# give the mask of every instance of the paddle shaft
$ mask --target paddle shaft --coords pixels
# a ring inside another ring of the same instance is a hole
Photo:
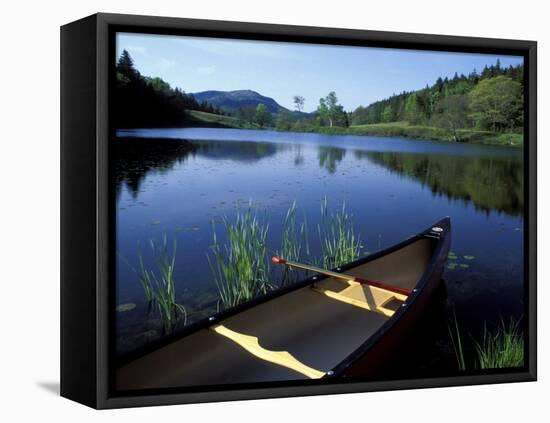
[[[272,261],[279,264],[282,264],[326,275],[335,278],[342,279],[376,287],[389,291],[408,296],[411,294],[411,290],[394,286],[379,282],[337,272],[313,266],[290,261],[275,257],[273,257]]]

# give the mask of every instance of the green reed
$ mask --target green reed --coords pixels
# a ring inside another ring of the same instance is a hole
[[[251,201],[246,211],[238,210],[235,223],[231,223],[224,217],[223,222],[226,234],[226,244],[221,245],[214,230],[213,244],[211,248],[214,258],[208,258],[221,301],[226,309],[245,301],[251,300],[260,294],[266,293],[270,288],[269,280],[270,268],[267,247],[267,236],[269,228],[265,212],[259,219],[257,210],[253,209]]]
[[[321,205],[321,222],[318,226],[321,245],[321,254],[317,257],[311,256],[306,220],[297,221],[297,209],[295,201],[287,211],[282,226],[280,247],[276,250],[268,250],[267,241],[269,225],[265,211],[261,217],[250,201],[245,212],[239,209],[233,223],[226,218],[222,219],[225,232],[225,244],[220,242],[214,229],[213,242],[208,259],[221,302],[226,309],[265,293],[274,287],[296,282],[301,273],[288,266],[284,266],[280,283],[272,283],[276,276],[271,272],[270,257],[274,254],[287,260],[309,263],[328,268],[333,268],[354,260],[359,257],[361,248],[359,238],[355,236],[352,218],[343,205],[341,211],[329,214],[327,200],[325,197]]]
[[[451,340],[454,350],[457,361],[458,368],[462,371],[466,370],[466,364],[464,350],[461,338],[460,330],[458,324],[456,313],[453,309],[453,317],[454,323],[452,328],[448,324],[448,329]]]
[[[464,343],[462,342],[459,326],[454,312],[452,327],[448,326],[451,340],[454,350],[459,370],[467,370],[467,367],[486,369],[517,367],[522,367],[524,364],[524,341],[523,334],[518,321],[511,318],[508,325],[502,320],[497,328],[493,332],[488,331],[486,321],[484,325],[484,332],[482,342],[477,342],[471,335],[470,338],[474,351],[472,359],[472,366],[466,364]]]
[[[166,237],[164,236],[160,245],[153,240],[149,242],[157,270],[150,270],[145,267],[141,250],[139,250],[139,281],[143,288],[148,304],[149,310],[158,312],[163,324],[163,329],[165,333],[171,332],[182,319],[184,326],[187,322],[187,313],[185,307],[177,302],[174,275],[176,251],[177,244],[175,238],[174,240],[171,254],[170,254]]]
[[[483,339],[480,344],[474,340],[479,366],[482,369],[504,368],[515,367],[522,367],[524,364],[524,338],[518,321],[511,318],[508,325],[502,320],[494,332],[489,332],[485,324]]]
[[[352,216],[346,212],[345,203],[343,203],[340,212],[332,213],[328,211],[328,201],[325,196],[321,202],[321,222],[318,226],[318,231],[321,244],[321,265],[327,269],[331,269],[342,265],[352,261],[358,258],[360,254],[361,246],[359,237],[355,235]]]
[[[294,202],[288,210],[285,216],[281,237],[281,246],[276,255],[290,261],[300,261],[304,252],[308,258],[310,254],[307,230],[307,223],[305,219],[298,226],[296,220],[296,202]],[[284,266],[281,284],[286,284],[296,282],[299,272],[289,266]]]

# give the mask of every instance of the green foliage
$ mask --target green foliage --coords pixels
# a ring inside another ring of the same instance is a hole
[[[301,96],[295,95],[297,96],[293,96],[293,102],[295,105],[295,107],[298,112],[302,112],[304,107],[305,102],[305,98],[302,96]]]
[[[417,99],[417,95],[413,92],[410,96],[407,97],[405,104],[405,117],[408,122],[412,124],[416,124],[420,123],[422,117],[420,111]]]
[[[222,114],[219,110],[207,103],[198,103],[193,96],[187,94],[178,88],[173,88],[166,82],[159,77],[152,78],[142,76],[135,67],[134,62],[128,52],[124,49],[117,63],[116,70],[116,83],[114,93],[114,103],[113,108],[114,125],[118,128],[124,127],[163,126],[183,125],[187,123],[186,116],[186,110],[199,110],[211,113]]]
[[[143,288],[149,307],[149,311],[154,311],[158,312],[163,323],[163,329],[165,333],[170,333],[182,319],[185,326],[187,319],[187,315],[185,307],[177,302],[174,275],[176,251],[176,240],[174,239],[172,250],[172,254],[170,254],[166,236],[164,236],[161,243],[157,244],[153,239],[149,242],[156,270],[150,270],[145,266],[141,250],[140,248],[138,253],[139,259],[139,281]]]
[[[431,118],[432,125],[437,127],[449,129],[453,141],[461,141],[458,129],[466,127],[471,127],[468,117],[468,97],[463,94],[455,94],[451,95],[448,95],[437,102]]]
[[[525,347],[523,333],[518,321],[511,318],[508,325],[502,320],[499,326],[492,332],[487,331],[487,323],[485,323],[483,338],[481,343],[477,342],[471,335],[470,339],[473,348],[468,348],[468,351],[473,350],[472,354],[468,355],[469,359],[467,358],[466,353],[467,348],[464,341],[461,336],[461,333],[455,312],[453,310],[453,322],[448,327],[450,337],[459,370],[463,371],[469,368],[493,369],[506,368],[516,368],[523,367],[524,363],[524,353]]]
[[[500,326],[493,332],[488,332],[485,324],[483,339],[481,343],[474,341],[477,354],[477,360],[481,369],[490,369],[501,368],[522,367],[524,364],[524,349],[525,347],[523,335],[518,322],[511,318],[508,326],[502,319]]]
[[[366,125],[395,122],[408,122],[413,126],[431,126],[447,130],[445,137],[455,141],[470,141],[461,137],[460,131],[475,129],[493,131],[492,138],[497,139],[495,133],[505,131],[520,133],[523,122],[522,110],[523,106],[522,90],[523,78],[523,65],[502,68],[498,62],[494,66],[486,67],[480,75],[475,70],[467,76],[455,74],[452,78],[438,78],[433,85],[420,90],[396,94],[386,99],[375,102],[366,107],[360,106],[352,113],[351,124],[356,127]],[[409,131],[402,136],[411,136]],[[481,142],[489,141],[486,137]]]
[[[454,350],[457,362],[458,369],[462,371],[466,370],[466,364],[463,344],[462,343],[460,331],[457,320],[455,311],[453,309],[453,323],[452,327],[448,325],[448,329],[451,340],[452,345]]]
[[[277,115],[275,125],[277,130],[286,131],[291,130],[294,124],[293,121],[292,114],[288,111],[284,110],[280,110],[278,114]]]
[[[321,202],[321,222],[318,226],[318,230],[322,251],[322,257],[321,262],[323,267],[329,269],[335,268],[359,258],[361,246],[359,237],[355,235],[352,217],[346,211],[344,202],[340,212],[332,213],[328,212],[328,201],[325,196]]]
[[[267,250],[266,240],[269,226],[265,215],[259,219],[257,210],[254,210],[250,202],[246,211],[239,210],[234,224],[224,218],[223,222],[226,234],[226,241],[223,245],[219,242],[215,231],[211,249],[215,258],[208,258],[223,306],[227,309],[245,301],[251,300],[258,295],[266,292],[269,288],[269,261]]]
[[[495,133],[497,130],[512,129],[523,124],[523,100],[522,87],[520,83],[511,79],[512,78],[501,75],[481,81],[469,94],[471,104],[472,116],[478,128],[491,130]]]
[[[259,103],[256,108],[254,120],[260,127],[261,128],[270,124],[271,122],[271,115],[267,109],[268,108],[264,105],[266,104]]]
[[[338,126],[345,127],[349,126],[347,115],[342,106],[338,104],[338,99],[335,92],[331,91],[326,97],[319,100],[319,105],[317,109],[318,121],[320,127],[328,123],[329,127]]]
[[[387,105],[384,109],[381,116],[382,122],[386,122],[386,123],[394,121],[394,116],[393,109],[391,105]]]
[[[290,261],[300,262],[303,255],[303,248],[305,248],[305,254],[308,258],[310,254],[309,247],[307,229],[307,225],[305,219],[299,226],[296,221],[296,201],[292,205],[287,211],[283,225],[281,240],[281,249],[277,251],[276,255]],[[282,284],[286,284],[296,282],[299,272],[289,266],[285,266],[283,271]]]
[[[215,231],[211,253],[208,257],[214,280],[218,290],[221,302],[226,309],[252,299],[278,286],[296,282],[301,273],[287,266],[281,269],[277,267],[272,273],[267,246],[269,227],[265,212],[260,219],[257,210],[250,202],[246,211],[239,210],[233,224],[224,217],[225,242],[220,242]],[[287,212],[282,227],[280,248],[273,250],[274,254],[287,260],[323,265],[327,268],[333,268],[357,259],[360,254],[359,238],[355,234],[352,219],[343,206],[340,212],[329,213],[325,197],[321,204],[322,223],[318,225],[321,248],[320,254],[316,256],[311,255],[306,220],[298,223],[296,217],[297,210],[294,202]],[[279,269],[283,272],[279,284],[270,283],[277,280],[277,273]]]

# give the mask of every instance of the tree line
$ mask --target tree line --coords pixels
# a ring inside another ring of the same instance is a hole
[[[298,94],[293,97],[294,110],[281,109],[276,113],[270,113],[264,104],[242,106],[231,114],[249,127],[275,127],[280,130],[318,130],[385,123],[402,122],[415,126],[443,128],[459,141],[459,129],[474,129],[495,132],[520,132],[523,126],[523,80],[524,70],[523,65],[503,67],[498,60],[495,65],[485,66],[480,74],[475,70],[467,75],[457,73],[451,78],[438,78],[433,85],[418,90],[396,94],[366,106],[360,106],[352,111],[345,111],[334,91],[319,99],[315,111],[308,113],[303,112],[306,99]],[[116,127],[159,126],[184,126],[190,122],[186,110],[197,110],[219,115],[225,114],[222,110],[206,102],[200,102],[179,88],[173,88],[161,78],[141,76],[128,52],[124,49],[116,65],[116,84],[114,92],[114,119]]]
[[[503,67],[498,60],[495,65],[485,66],[480,74],[475,70],[468,75],[455,73],[453,78],[438,78],[434,84],[423,89],[394,95],[365,107],[359,106],[351,115],[352,125],[358,125],[406,121],[413,125],[423,125],[443,127],[453,130],[457,128],[473,128],[494,131],[515,130],[523,126],[523,65]]]
[[[222,115],[222,111],[206,102],[199,102],[191,95],[187,94],[179,88],[173,88],[165,81],[158,77],[145,77],[135,68],[133,60],[127,50],[123,50],[116,64],[116,79],[114,93],[114,99],[113,116],[115,127],[119,128],[123,127],[168,126],[185,125],[187,119],[186,110],[195,110]]]
[[[294,96],[295,111],[282,110],[277,114],[274,124],[279,130],[313,130],[324,127],[333,128],[385,123],[405,122],[411,125],[441,128],[449,131],[455,140],[459,140],[459,129],[472,129],[495,132],[520,132],[523,126],[523,65],[503,67],[498,60],[495,65],[485,66],[480,74],[475,70],[468,75],[455,73],[452,78],[438,78],[434,84],[423,89],[397,94],[366,106],[360,106],[353,111],[347,111],[339,104],[336,93],[332,92],[320,99],[315,111],[308,114],[302,112],[305,100],[302,96]]]

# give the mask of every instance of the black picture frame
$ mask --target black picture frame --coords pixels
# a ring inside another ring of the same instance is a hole
[[[536,154],[537,120],[537,44],[533,41],[526,41],[389,32],[279,25],[99,13],[61,27],[61,395],[96,409],[281,397],[421,388],[513,382],[533,381],[537,378],[536,326]],[[114,56],[114,35],[117,31],[233,38],[240,39],[282,41],[440,51],[512,54],[524,57],[525,68],[525,139],[524,156],[525,204],[524,259],[527,332],[526,337],[526,365],[523,370],[511,372],[490,372],[453,377],[367,382],[343,382],[333,380],[329,383],[317,384],[274,383],[247,387],[207,390],[172,389],[133,395],[118,395],[110,385],[113,309],[113,259],[113,188],[110,179],[112,163],[109,154],[109,102]]]

